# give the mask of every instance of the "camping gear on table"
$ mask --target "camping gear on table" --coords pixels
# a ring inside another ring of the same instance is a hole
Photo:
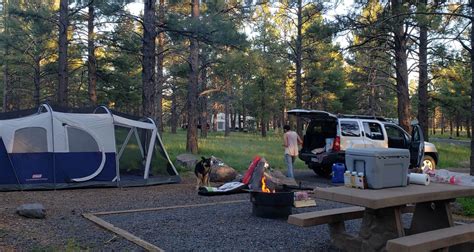
[[[440,169],[433,171],[428,174],[429,175],[432,182],[440,183],[444,183],[457,185],[468,186],[474,186],[474,176],[470,176],[469,174],[464,173],[454,172],[444,169]]]
[[[422,173],[412,173],[408,174],[409,179],[409,183],[411,184],[428,185],[430,184],[430,179],[429,175]]]
[[[387,148],[374,148],[360,149],[350,148],[346,150],[346,155],[345,160],[347,169],[352,172],[357,172],[356,175],[360,172],[364,173],[367,181],[368,188],[377,189],[392,187],[407,186],[407,177],[410,160],[410,155],[409,150],[405,149]]]
[[[0,190],[50,189],[87,187],[108,186],[138,186],[180,182],[180,178],[164,147],[153,119],[147,118],[142,119],[112,111],[103,106],[88,111],[75,109],[65,109],[55,110],[47,104],[42,104],[38,110],[17,111],[0,114]],[[127,167],[120,161],[123,154],[127,155]]]
[[[334,163],[332,166],[332,183],[344,183],[344,179],[345,165],[342,163]]]

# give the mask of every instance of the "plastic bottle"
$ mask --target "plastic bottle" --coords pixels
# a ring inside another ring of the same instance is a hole
[[[466,186],[474,186],[474,177],[466,174],[467,175],[460,176],[459,179],[459,185]]]
[[[361,182],[362,182],[361,180],[360,173],[357,173],[357,175],[355,181],[355,188],[356,188],[360,189],[362,186]]]
[[[351,187],[356,188],[357,172],[355,171],[354,170],[351,174]]]
[[[349,171],[345,171],[344,176],[344,185],[347,187],[351,187],[351,172]]]
[[[344,181],[344,177],[345,165],[342,163],[334,163],[332,166],[332,175],[333,173],[332,179],[332,183],[343,183]]]
[[[433,176],[430,177],[431,181],[433,182],[440,183],[444,183],[457,185],[470,186],[474,186],[474,177],[467,174],[455,172],[452,172],[448,170],[442,169],[435,171]]]
[[[449,183],[451,177],[448,170],[443,170],[443,169],[441,170],[436,170],[436,171],[433,177],[431,178],[433,182],[442,183]]]
[[[358,188],[361,189],[365,189],[367,188],[366,183],[367,185],[366,179],[363,172],[359,172],[358,175],[357,179],[358,181]]]

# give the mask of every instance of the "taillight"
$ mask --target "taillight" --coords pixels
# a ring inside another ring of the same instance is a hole
[[[338,136],[336,136],[334,140],[333,147],[333,151],[336,152],[337,152],[341,150],[340,143],[340,137]]]

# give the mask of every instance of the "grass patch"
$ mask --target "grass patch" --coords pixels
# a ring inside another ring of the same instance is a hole
[[[231,132],[230,136],[225,137],[223,132],[209,132],[208,138],[198,138],[199,154],[197,155],[208,156],[213,155],[220,158],[229,165],[240,171],[246,170],[252,159],[257,155],[259,155],[266,158],[272,167],[282,170],[286,169],[283,158],[282,133],[269,132],[267,138],[262,138],[259,134],[253,133]],[[465,168],[469,167],[470,150],[469,146],[456,145],[447,143],[435,142],[436,147],[439,153],[439,159],[438,168]],[[172,161],[175,162],[177,154],[186,153],[186,131],[180,130],[175,134],[171,134],[168,130],[162,134],[163,142]],[[297,159],[294,166],[298,169],[308,169],[302,160]]]
[[[467,198],[459,198],[456,200],[462,207],[463,211],[463,215],[468,216],[474,216],[474,198],[470,197],[465,197]]]
[[[223,132],[209,132],[208,137],[198,139],[199,152],[198,155],[207,157],[213,155],[221,159],[227,164],[237,170],[242,171],[246,170],[253,158],[257,155],[264,157],[270,164],[274,168],[281,170],[286,170],[283,158],[284,154],[283,142],[282,137],[282,133],[278,133],[270,132],[266,138],[262,138],[261,135],[253,133],[231,132],[230,136],[225,137]],[[176,159],[176,156],[186,152],[186,131],[181,130],[176,134],[172,134],[168,131],[162,134],[162,139],[168,153],[173,163]],[[303,161],[296,159],[295,166],[296,169],[306,169],[307,167]]]
[[[437,130],[436,134],[433,135],[431,130],[430,128],[430,132],[429,137],[432,138],[446,139],[465,140],[469,140],[471,139],[467,137],[467,131],[460,131],[460,137],[456,136],[456,132],[454,131],[452,135],[451,135],[449,130],[444,132],[444,134],[442,135],[440,130]]]
[[[434,142],[439,154],[439,159],[438,168],[469,168],[470,153],[470,149],[468,146],[456,145],[448,143]]]

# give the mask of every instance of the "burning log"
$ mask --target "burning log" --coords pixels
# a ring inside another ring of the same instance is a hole
[[[262,187],[264,183],[267,188],[271,191],[279,191],[284,190],[284,186],[292,186],[294,187],[298,185],[293,178],[288,178],[279,171],[269,169],[269,165],[264,158],[261,158],[259,162],[253,171],[251,178],[249,182],[249,189],[256,191],[264,191]]]

